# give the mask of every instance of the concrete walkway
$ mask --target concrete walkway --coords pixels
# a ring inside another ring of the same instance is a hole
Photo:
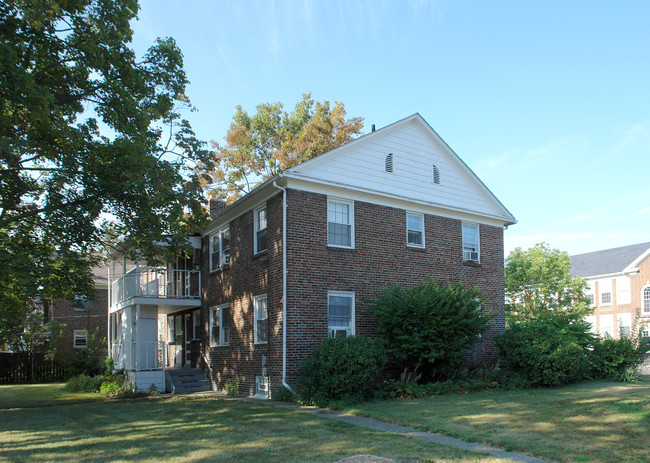
[[[368,418],[360,417],[339,412],[324,410],[313,407],[300,406],[292,403],[268,401],[248,398],[239,400],[280,407],[295,411],[312,414],[319,417],[343,422],[375,430],[394,433],[407,437],[456,448],[462,450],[485,454],[502,459],[508,459],[515,462],[530,463],[543,463],[549,461],[518,453],[507,451],[482,444],[472,443],[434,433],[422,432],[410,427],[393,424]]]

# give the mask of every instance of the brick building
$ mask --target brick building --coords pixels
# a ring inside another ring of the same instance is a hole
[[[571,256],[571,273],[586,279],[588,284],[587,295],[595,312],[586,318],[592,325],[592,329],[595,333],[615,339],[632,334],[632,330],[641,330],[644,338],[650,338],[650,242],[636,244]]]
[[[59,349],[61,353],[72,354],[88,347],[89,336],[96,333],[99,339],[107,337],[108,317],[107,313],[108,299],[108,288],[107,267],[99,266],[92,269],[95,292],[94,298],[89,298],[84,295],[79,295],[73,300],[63,300],[57,301],[50,305],[46,312],[46,320],[51,321],[56,321],[66,324],[64,338]]]
[[[211,201],[212,223],[202,232],[190,268],[176,265],[161,269],[114,266],[111,308],[111,349],[117,365],[130,371],[137,387],[165,387],[165,376],[156,373],[160,368],[202,366],[214,389],[224,389],[229,379],[239,379],[245,392],[267,397],[270,391],[294,384],[300,364],[326,336],[375,335],[375,321],[364,305],[378,290],[398,284],[411,286],[432,278],[445,283],[461,282],[480,289],[486,301],[483,309],[492,315],[490,330],[471,354],[478,360],[493,360],[497,355],[493,337],[505,329],[503,229],[517,221],[461,159],[446,144],[418,113],[357,139],[273,177],[228,207],[217,201]],[[188,283],[196,276],[198,285]]]

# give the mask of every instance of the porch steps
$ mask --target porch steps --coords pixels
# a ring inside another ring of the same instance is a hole
[[[194,368],[192,369],[186,369],[166,370],[167,387],[167,391],[173,394],[179,394],[197,392],[211,391],[211,387],[202,369]]]

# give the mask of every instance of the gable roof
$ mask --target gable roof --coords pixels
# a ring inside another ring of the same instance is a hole
[[[516,224],[516,219],[476,175],[420,115],[416,113],[392,124],[358,138],[337,148],[285,171],[282,176],[313,181],[382,196],[397,198],[460,213],[468,213],[487,218],[505,225]],[[394,169],[391,173],[385,171],[386,157],[392,154]],[[439,183],[433,180],[434,174],[440,179]]]
[[[603,250],[597,251],[571,256],[571,273],[576,276],[585,277],[623,273],[631,270],[650,253],[650,242],[636,244]]]

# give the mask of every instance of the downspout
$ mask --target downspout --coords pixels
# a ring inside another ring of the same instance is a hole
[[[282,273],[283,277],[283,293],[282,297],[283,303],[283,336],[282,385],[293,394],[296,395],[296,393],[286,381],[287,349],[287,230],[286,226],[287,222],[287,212],[286,189],[278,185],[277,181],[273,181],[273,186],[283,191],[282,208],[283,213],[282,226],[282,230],[283,234],[282,239],[283,263],[283,269]]]

